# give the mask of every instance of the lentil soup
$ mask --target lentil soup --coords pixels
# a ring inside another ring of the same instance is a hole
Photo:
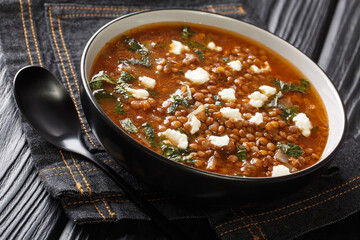
[[[285,175],[307,168],[318,161],[326,145],[329,130],[326,110],[317,92],[295,67],[271,50],[253,41],[235,33],[204,25],[177,23],[162,23],[148,25],[126,32],[106,44],[95,59],[91,71],[90,86],[98,103],[111,120],[137,141],[156,152],[172,160],[207,171],[239,177],[260,177]]]

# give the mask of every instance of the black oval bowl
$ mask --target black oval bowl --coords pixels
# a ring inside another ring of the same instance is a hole
[[[136,13],[117,18],[100,28],[91,38],[84,49],[81,61],[81,100],[85,115],[93,132],[109,154],[124,167],[150,185],[175,195],[191,199],[201,199],[211,203],[222,204],[235,202],[273,198],[295,191],[309,183],[326,169],[337,150],[343,138],[345,129],[345,114],[342,102],[335,88],[329,79],[320,68],[300,51],[285,41],[268,32],[250,24],[238,20],[212,13],[190,10],[155,10]],[[110,120],[97,103],[91,92],[88,82],[89,73],[95,57],[107,42],[124,32],[133,28],[146,24],[170,21],[203,24],[225,29],[239,33],[260,43],[273,50],[296,66],[318,91],[325,104],[329,120],[329,138],[324,152],[319,162],[304,170],[286,176],[261,178],[228,176],[204,171],[181,164],[170,160],[145,147],[130,137]]]

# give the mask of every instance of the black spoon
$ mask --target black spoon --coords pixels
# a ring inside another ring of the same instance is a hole
[[[40,135],[52,144],[61,149],[79,154],[99,168],[121,187],[130,200],[154,221],[161,230],[173,239],[188,239],[160,212],[146,200],[115,171],[88,151],[81,139],[81,126],[73,103],[68,93],[60,81],[49,71],[39,66],[27,66],[18,71],[14,79],[14,93],[17,104],[20,110],[27,120]]]

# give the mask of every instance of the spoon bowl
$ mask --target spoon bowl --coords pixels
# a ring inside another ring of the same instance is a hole
[[[151,218],[157,225],[165,233],[173,239],[187,239],[166,217],[148,202],[115,171],[88,151],[81,139],[81,127],[74,104],[66,90],[60,81],[50,72],[44,68],[37,66],[27,66],[18,71],[14,79],[14,95],[18,106],[20,110],[30,124],[41,136],[52,144],[61,149],[79,154],[83,156],[90,162],[99,168],[111,178],[139,208]]]

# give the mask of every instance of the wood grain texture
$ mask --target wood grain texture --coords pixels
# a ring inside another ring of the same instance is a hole
[[[0,163],[0,239],[100,239],[106,236],[118,239],[151,239],[151,236],[156,236],[160,239],[165,239],[161,234],[153,230],[151,224],[143,222],[125,225],[93,225],[79,226],[68,220],[57,201],[50,197],[45,190],[30,161],[30,153],[21,128],[21,120],[12,96],[11,76],[7,75],[7,66],[4,62],[0,45],[0,86],[2,90],[0,94],[0,152],[1,156]],[[259,17],[266,23],[270,31],[294,44],[314,60],[318,60],[321,67],[325,70],[339,90],[344,100],[348,115],[349,124],[353,138],[360,140],[360,125],[358,120],[360,116],[360,67],[360,2],[356,0],[328,0],[316,1],[308,0],[304,1],[286,0],[254,0],[248,2],[253,8],[257,9]],[[189,231],[207,231],[207,225],[203,223],[194,224],[193,226],[188,226]],[[330,228],[334,229],[346,228],[339,224]],[[321,239],[322,234],[318,231],[315,235],[317,239]],[[306,234],[303,239],[314,239],[310,234]],[[356,216],[353,221],[359,221]],[[360,230],[351,234],[358,234]],[[334,239],[339,237],[334,234]],[[347,226],[352,224],[347,222]]]

